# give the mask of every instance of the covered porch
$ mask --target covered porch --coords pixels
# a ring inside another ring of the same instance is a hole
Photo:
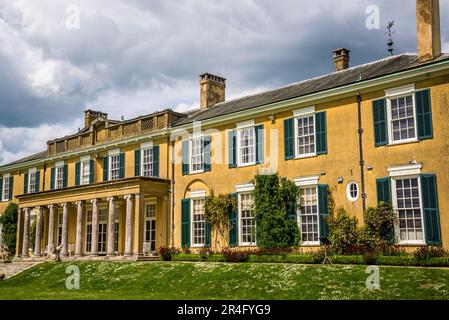
[[[163,179],[136,177],[126,179],[23,195],[18,196],[19,211],[16,254],[14,259],[25,261],[35,261],[55,258],[56,250],[60,252],[61,259],[89,260],[94,259],[137,260],[156,255],[157,248],[169,244],[170,208],[170,182]]]

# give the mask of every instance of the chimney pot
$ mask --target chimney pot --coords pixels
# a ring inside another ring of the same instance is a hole
[[[349,68],[350,64],[350,50],[349,50],[345,48],[341,48],[333,50],[333,57],[335,65],[335,70],[337,71],[341,71]]]
[[[205,109],[213,106],[217,104],[225,101],[225,97],[226,79],[209,73],[205,73],[200,76],[200,91],[201,109]]]
[[[418,45],[418,51],[419,61],[422,63],[437,59],[441,54],[441,42],[440,19],[439,0],[417,0],[416,3],[417,27]]]

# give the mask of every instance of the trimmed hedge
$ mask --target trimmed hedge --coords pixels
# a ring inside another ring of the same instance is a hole
[[[431,258],[424,262],[419,262],[412,256],[376,256],[370,264],[384,266],[417,266],[440,267],[449,267],[449,257],[445,257]],[[296,255],[292,254],[280,255],[259,255],[253,254],[248,256],[248,262],[253,263],[278,263],[301,264],[322,264],[312,255]],[[172,257],[172,261],[197,262],[226,262],[225,256],[221,254],[202,255],[194,254],[177,254]],[[365,258],[362,256],[339,256],[335,255],[330,257],[333,264],[340,265],[367,265]]]

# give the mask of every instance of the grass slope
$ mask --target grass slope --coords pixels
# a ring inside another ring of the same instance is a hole
[[[13,278],[0,283],[0,300],[5,299],[184,299],[188,300],[199,299],[257,299],[385,299],[449,299],[449,270],[440,269],[394,268],[380,268],[381,282],[381,290],[371,291],[365,288],[366,275],[364,266],[311,266],[279,264],[250,264],[190,263],[135,263],[81,262],[72,264],[66,263],[48,263],[39,265]],[[80,270],[80,290],[67,290],[64,284],[68,275],[64,272],[69,265],[77,265]]]

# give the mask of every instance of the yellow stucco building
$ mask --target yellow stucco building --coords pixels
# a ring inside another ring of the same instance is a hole
[[[48,142],[46,151],[0,167],[0,213],[12,201],[19,205],[16,259],[45,259],[59,246],[62,258],[93,259],[140,259],[155,253],[160,246],[200,248],[207,247],[218,248],[228,244],[238,247],[256,247],[253,189],[252,180],[257,173],[276,172],[292,180],[303,190],[297,215],[302,238],[301,245],[306,248],[317,247],[326,235],[327,189],[331,190],[337,207],[343,207],[362,222],[365,210],[381,201],[391,202],[397,211],[396,237],[400,245],[410,247],[436,245],[449,249],[449,126],[449,55],[441,53],[438,1],[417,0],[418,54],[400,54],[349,69],[350,52],[345,48],[334,50],[336,72],[274,90],[230,101],[225,100],[226,79],[210,74],[200,75],[201,109],[188,114],[166,110],[125,121],[110,120],[106,113],[85,110],[85,128],[73,135]],[[204,200],[212,191],[216,194],[235,194],[239,209],[230,215],[231,232],[225,239],[217,238],[204,219]],[[36,224],[35,242],[30,244],[30,228]]]

